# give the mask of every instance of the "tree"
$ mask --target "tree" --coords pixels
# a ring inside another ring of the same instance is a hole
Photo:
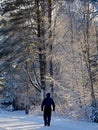
[[[49,68],[50,72],[50,75],[51,79],[50,83],[51,93],[53,97],[53,80],[52,82],[53,78],[53,61],[52,63],[53,59],[53,52],[52,54],[53,48],[52,50],[53,46],[52,43],[53,45],[52,41],[53,43],[52,38],[52,31],[51,27],[52,23],[52,1],[50,0],[48,0],[48,15],[49,29],[48,27],[49,33],[48,31],[49,35],[48,33],[49,37],[49,41],[48,39],[49,43],[48,42],[49,46],[49,50],[50,56],[49,55],[50,59],[49,57],[50,63],[49,62],[50,65],[49,66],[50,70]]]
[[[0,43],[1,49],[1,54],[0,52],[1,57],[4,62],[1,65],[1,70],[6,71],[8,74],[9,68],[5,67],[9,64],[10,68],[13,68],[13,66],[17,66],[13,69],[19,68],[21,65],[21,64],[25,66],[25,62],[28,61],[29,63],[32,61],[34,61],[33,54],[35,55],[36,52],[33,51],[33,47],[35,42],[34,38],[36,35],[36,30],[34,21],[33,17],[36,13],[31,14],[32,8],[33,10],[35,6],[34,1],[24,1],[26,0],[21,1],[15,0],[17,1],[3,1],[2,7],[3,13],[3,18],[1,21],[2,25],[1,30],[1,35],[3,38],[1,45]],[[36,88],[38,87],[33,86],[37,89],[35,90],[40,90]],[[6,18],[9,16],[9,19]],[[29,5],[32,4],[32,6]],[[6,46],[9,45],[9,47]],[[31,60],[28,59],[30,58]],[[33,82],[32,84],[34,85]],[[4,38],[3,36],[4,34]],[[11,49],[12,47],[12,51]]]
[[[45,54],[46,56],[45,51],[45,41],[44,37],[45,33],[44,35],[45,28],[44,27],[44,23],[43,18],[44,20],[44,12],[45,14],[44,10],[45,12],[43,4],[44,0],[43,2],[38,0],[35,0],[36,10],[36,15],[37,29],[37,34],[38,40],[39,46],[38,44],[39,58],[39,62],[40,76],[40,81],[41,87],[42,99],[45,94],[45,89],[46,85],[45,84],[46,70],[46,57]]]
[[[85,28],[85,35],[84,33],[85,37],[84,35],[85,39],[85,52],[84,56],[86,63],[86,65],[88,73],[89,79],[89,83],[91,91],[89,92],[91,92],[92,104],[93,107],[96,107],[96,101],[94,92],[94,88],[93,84],[94,86],[93,82],[92,71],[91,73],[92,69],[91,71],[90,57],[90,31],[89,33],[90,26],[90,22],[89,24],[90,18],[90,12],[89,3],[88,1],[86,8],[87,15],[86,13],[85,16],[86,23]]]

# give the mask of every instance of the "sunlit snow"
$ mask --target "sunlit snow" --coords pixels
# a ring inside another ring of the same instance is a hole
[[[42,116],[25,115],[24,111],[16,111],[10,112],[2,110],[0,110],[0,130],[98,130],[98,123],[94,123],[85,121],[74,121],[69,119],[63,118],[52,117],[51,124],[50,128],[49,126],[44,127],[46,126],[43,125],[43,120]]]

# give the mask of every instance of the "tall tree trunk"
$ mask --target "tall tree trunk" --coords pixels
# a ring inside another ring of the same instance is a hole
[[[39,54],[39,58],[40,72],[40,76],[41,90],[41,97],[43,98],[45,95],[45,91],[46,85],[45,81],[46,73],[46,61],[45,50],[44,35],[44,26],[43,28],[44,24],[43,21],[41,17],[42,17],[41,14],[42,9],[44,11],[41,7],[40,2],[40,0],[35,0],[36,7],[36,11],[37,19],[36,18],[37,24],[37,30],[38,44],[39,42],[38,46]]]
[[[93,79],[91,71],[90,58],[90,47],[89,42],[90,38],[89,29],[90,28],[89,23],[90,15],[89,2],[88,2],[86,6],[86,12],[87,12],[85,17],[86,21],[86,26],[85,39],[86,44],[85,48],[86,52],[86,64],[88,72],[89,80],[90,89],[92,101],[92,106],[95,107],[96,107],[96,101],[94,92]]]
[[[52,33],[51,26],[52,12],[52,1],[50,0],[48,0],[48,15],[49,29],[48,27],[49,31],[49,38],[48,36],[49,40],[48,39],[49,43],[48,42],[49,46],[50,59],[48,60],[50,60],[49,63],[50,61],[49,65],[50,75],[51,79],[50,83],[51,93],[53,97],[53,61],[52,63],[53,58],[52,49],[53,51],[52,40]]]

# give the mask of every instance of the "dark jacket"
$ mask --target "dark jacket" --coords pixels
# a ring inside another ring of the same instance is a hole
[[[50,94],[47,94],[47,97],[45,98],[44,99],[41,106],[41,110],[43,111],[44,110],[48,110],[46,109],[50,110],[53,109],[51,110],[55,111],[55,104],[53,100],[50,96]]]

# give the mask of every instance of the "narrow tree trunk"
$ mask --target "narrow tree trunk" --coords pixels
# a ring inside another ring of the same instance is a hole
[[[52,63],[53,57],[52,51],[53,49],[51,37],[52,38],[51,22],[51,19],[52,15],[51,17],[52,13],[52,1],[50,0],[48,0],[48,15],[49,29],[49,38],[48,36],[49,40],[49,44],[48,42],[49,46],[49,49],[50,57],[49,61],[50,59],[49,63],[50,61],[49,65],[50,75],[51,78],[50,85],[52,97],[53,95],[53,61]]]
[[[96,42],[97,54],[98,52],[98,26],[95,27],[96,35]]]
[[[30,109],[29,99],[28,88],[29,90],[28,86],[27,86],[25,94],[25,114],[29,114],[29,107]]]
[[[40,78],[41,88],[43,92],[43,97],[45,95],[45,91],[46,85],[45,81],[46,73],[46,62],[45,49],[45,45],[43,37],[44,39],[44,27],[42,27],[42,24],[43,22],[41,18],[41,14],[42,8],[41,10],[40,0],[35,0],[36,7],[36,11],[37,19],[36,17],[37,25],[37,34],[39,46],[38,44],[39,55],[39,59],[40,71]]]
[[[86,8],[87,13],[85,17],[86,19],[86,35],[85,33],[86,41],[85,39],[86,43],[86,47],[85,45],[86,49],[85,47],[86,51],[86,57],[87,57],[86,61],[87,59],[86,63],[88,72],[89,79],[90,91],[91,89],[90,93],[91,91],[92,105],[94,107],[96,107],[96,101],[94,91],[93,81],[92,76],[91,70],[90,59],[90,55],[89,42],[90,37],[89,32],[89,26],[90,28],[89,24],[90,14],[89,6],[89,2],[88,1]]]

